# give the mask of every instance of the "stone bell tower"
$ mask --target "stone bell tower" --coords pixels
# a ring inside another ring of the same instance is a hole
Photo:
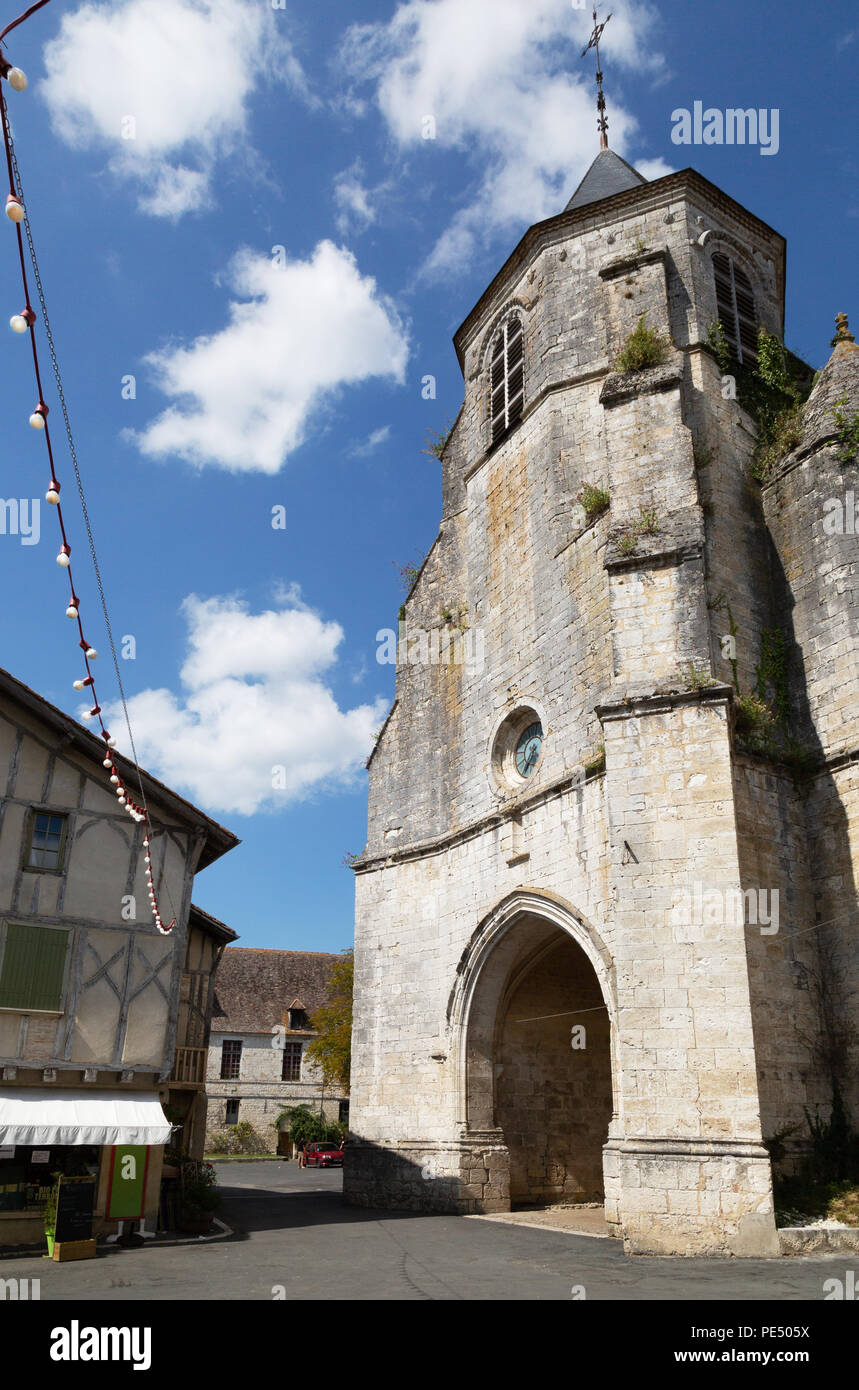
[[[443,510],[438,536],[406,602],[395,702],[370,761],[368,842],[356,869],[356,983],[348,1202],[466,1212],[500,1211],[518,1203],[604,1201],[610,1230],[632,1251],[761,1255],[777,1253],[767,1137],[830,1097],[822,1054],[817,921],[840,905],[820,898],[813,856],[824,853],[852,892],[847,784],[859,796],[853,717],[857,696],[856,633],[843,590],[846,551],[815,551],[816,497],[839,482],[816,466],[830,426],[826,402],[812,398],[804,456],[762,487],[750,475],[756,423],[734,396],[712,351],[716,324],[738,365],[754,370],[759,328],[783,340],[785,240],[691,168],[649,183],[606,147],[561,213],[529,229],[454,336],[466,395],[442,455]],[[779,685],[814,744],[815,795],[798,791],[796,768],[768,752],[748,752],[737,733],[740,695],[754,690],[786,605],[791,605],[790,672]],[[855,891],[846,906],[855,932]]]

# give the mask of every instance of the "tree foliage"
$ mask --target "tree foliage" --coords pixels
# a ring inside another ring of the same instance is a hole
[[[319,1035],[308,1044],[306,1051],[309,1058],[321,1070],[326,1086],[336,1086],[348,1095],[350,1078],[353,986],[353,952],[349,950],[342,953],[342,959],[333,967],[328,983],[328,1002],[315,1011],[311,1022]]]
[[[345,1126],[313,1113],[304,1104],[284,1109],[276,1118],[275,1127],[279,1129],[282,1124],[286,1124],[290,1138],[296,1145],[303,1139],[305,1143],[329,1141],[339,1144],[344,1132]]]

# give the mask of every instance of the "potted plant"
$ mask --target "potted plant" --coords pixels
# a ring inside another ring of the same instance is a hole
[[[186,1234],[205,1235],[211,1230],[214,1214],[221,1204],[221,1197],[217,1189],[217,1176],[212,1163],[188,1165],[189,1171],[183,1174],[179,1219],[179,1229]]]
[[[58,1179],[56,1175],[52,1175],[54,1183],[42,1205],[43,1222],[47,1245],[48,1257],[52,1259],[55,1239],[58,1192]]]

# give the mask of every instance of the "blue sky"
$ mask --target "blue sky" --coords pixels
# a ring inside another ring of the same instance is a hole
[[[116,636],[133,635],[137,654],[122,667],[143,763],[241,836],[243,845],[198,877],[195,900],[238,930],[243,944],[336,951],[352,942],[353,881],[342,856],[364,846],[367,749],[393,697],[393,668],[376,663],[376,631],[394,624],[402,595],[397,567],[425,554],[440,520],[440,465],[421,449],[458,411],[463,387],[450,337],[530,222],[560,210],[597,150],[591,57],[581,61],[590,12],[551,0],[415,0],[403,5],[327,0],[275,9],[269,0],[135,0],[103,6],[54,1],[7,40],[7,56],[29,74],[27,93],[6,92]],[[739,4],[614,4],[603,53],[612,146],[650,177],[690,164],[788,237],[787,344],[817,366],[826,359],[836,311],[859,312],[856,300],[858,20],[854,5]],[[56,518],[43,503],[39,545],[1,535],[3,665],[69,713],[79,713],[77,650],[56,555]],[[6,332],[0,362],[5,497],[42,497],[47,478],[43,441],[26,423],[36,399],[26,340]],[[671,111],[692,105],[779,108],[779,148],[673,145]],[[58,410],[51,417],[87,632],[101,650],[99,691],[103,704],[115,697]],[[7,316],[22,308],[12,227],[0,267]],[[426,375],[436,377],[436,399],[421,396]],[[123,399],[123,378],[132,374],[137,394]],[[284,529],[272,528],[273,508],[283,508]]]

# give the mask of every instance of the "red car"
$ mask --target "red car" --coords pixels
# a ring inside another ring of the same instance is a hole
[[[308,1145],[306,1151],[306,1167],[317,1166],[324,1168],[343,1165],[343,1150],[334,1144],[326,1142],[316,1142]]]

